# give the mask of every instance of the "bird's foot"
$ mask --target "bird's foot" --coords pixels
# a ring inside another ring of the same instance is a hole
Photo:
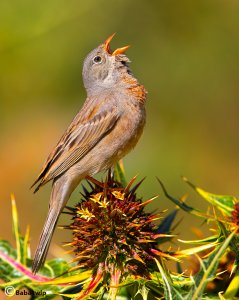
[[[84,178],[96,185],[102,188],[106,187],[105,186],[105,184],[101,182],[90,176],[87,176]]]
[[[120,188],[114,187],[109,187],[108,183],[110,178],[111,181],[112,179],[113,181],[112,176],[110,173],[111,172],[109,169],[108,178],[109,179],[104,182],[101,182],[94,178],[90,176],[86,176],[85,179],[98,186],[105,190],[121,191],[125,188],[118,187]],[[111,176],[112,177],[110,177],[109,176]]]

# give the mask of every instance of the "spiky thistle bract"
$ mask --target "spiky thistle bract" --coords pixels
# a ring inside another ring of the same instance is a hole
[[[167,234],[159,233],[155,221],[163,217],[161,213],[150,213],[145,211],[145,207],[157,197],[151,198],[143,202],[137,195],[137,189],[143,181],[133,186],[134,178],[125,188],[120,181],[118,183],[110,173],[105,182],[92,185],[91,182],[89,190],[84,187],[81,201],[73,208],[68,208],[69,212],[72,216],[73,221],[71,225],[64,227],[73,231],[73,241],[67,244],[72,247],[72,251],[75,255],[73,262],[76,262],[75,269],[80,268],[92,269],[93,275],[92,284],[90,284],[85,294],[93,291],[99,284],[109,290],[112,300],[115,297],[118,287],[126,284],[136,278],[147,281],[152,279],[152,274],[158,270],[155,258],[164,257],[175,259],[175,257],[160,250],[158,246],[160,238],[164,238],[170,236]]]

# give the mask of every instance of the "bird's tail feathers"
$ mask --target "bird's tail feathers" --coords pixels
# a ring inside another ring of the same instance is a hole
[[[61,205],[56,207],[52,206],[54,207],[50,207],[47,218],[46,222],[45,222],[43,230],[41,234],[37,249],[36,250],[32,266],[32,272],[35,274],[43,265],[45,261],[49,247],[53,234],[55,228],[60,214],[62,209]]]

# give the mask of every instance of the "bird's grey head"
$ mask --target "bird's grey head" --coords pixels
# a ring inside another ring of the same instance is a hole
[[[84,62],[83,69],[83,79],[84,85],[86,89],[89,93],[96,91],[100,88],[104,88],[108,89],[114,87],[116,83],[120,82],[120,79],[123,74],[131,74],[128,65],[129,59],[123,54],[130,46],[119,48],[112,52],[109,45],[114,35],[113,34],[102,44],[89,53]]]

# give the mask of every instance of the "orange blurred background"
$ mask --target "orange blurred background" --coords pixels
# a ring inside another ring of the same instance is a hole
[[[127,54],[132,61],[131,67],[135,75],[145,86],[148,91],[147,112],[147,125],[143,136],[138,146],[124,160],[127,179],[139,173],[139,178],[147,177],[138,193],[145,199],[158,194],[158,198],[150,208],[171,209],[175,208],[164,196],[155,178],[156,175],[163,181],[171,194],[177,196],[189,193],[188,203],[198,208],[206,209],[207,205],[193,193],[187,185],[181,181],[180,176],[185,175],[193,182],[208,191],[220,194],[231,194],[238,195],[239,169],[239,129],[239,1],[145,1],[137,0],[105,1],[101,0],[81,1],[52,0],[48,1],[13,0],[0,2],[0,107],[1,111],[0,194],[1,204],[0,237],[13,241],[12,233],[10,193],[15,193],[22,230],[29,224],[31,228],[31,245],[34,250],[46,216],[50,191],[50,183],[34,195],[29,189],[39,172],[45,159],[84,102],[86,96],[81,79],[82,62],[87,53],[104,41],[112,32],[118,32],[112,43],[113,48],[131,44]],[[191,226],[200,226],[200,222],[181,212],[183,220],[177,231],[182,239],[193,238]],[[70,239],[69,232],[56,230],[53,244],[59,245]],[[70,199],[70,206],[80,200],[79,188]],[[69,219],[63,215],[58,224],[69,224]],[[57,253],[51,247],[50,255]]]

